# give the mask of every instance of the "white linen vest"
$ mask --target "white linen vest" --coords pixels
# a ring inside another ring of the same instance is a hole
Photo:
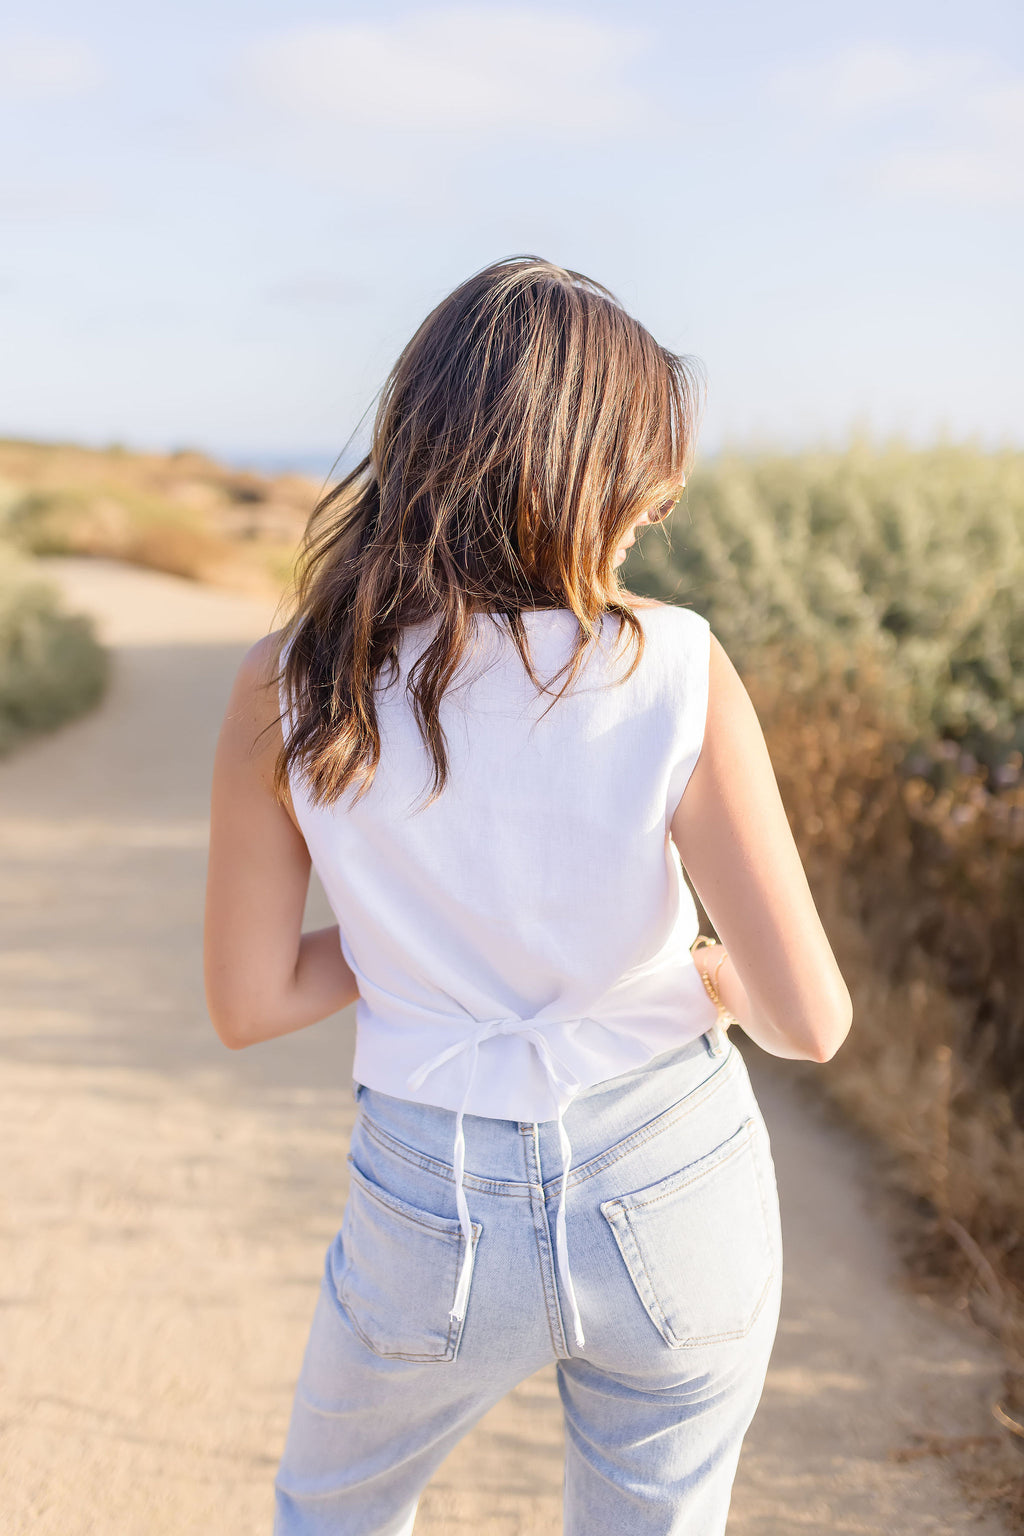
[[[637,608],[647,646],[633,677],[620,681],[633,654],[628,629],[617,644],[615,617],[605,614],[576,683],[561,701],[537,694],[507,633],[487,614],[475,618],[476,645],[442,700],[441,717],[449,751],[450,781],[432,806],[417,810],[429,793],[432,766],[404,690],[409,668],[433,631],[430,620],[402,631],[398,678],[377,684],[381,756],[372,786],[357,804],[350,790],[330,807],[312,805],[298,770],[290,778],[294,810],[339,928],[341,948],[358,981],[354,1078],[374,1090],[458,1112],[456,1176],[467,1249],[459,1296],[464,1306],[473,1246],[462,1187],[462,1116],[466,1113],[525,1122],[558,1119],[568,1179],[569,1152],[561,1117],[576,1092],[646,1063],[707,1031],[717,1019],[688,948],[698,933],[697,915],[668,826],[702,747],[708,697],[709,625],[693,610],[654,604]],[[549,682],[569,656],[578,623],[569,609],[532,610],[523,614],[537,675]],[[559,1258],[580,1341],[582,1334],[564,1251],[564,1197],[559,1210]],[[283,721],[294,722],[282,686]]]

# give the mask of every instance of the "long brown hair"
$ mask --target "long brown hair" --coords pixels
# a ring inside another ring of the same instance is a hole
[[[274,788],[281,798],[291,770],[300,770],[312,801],[327,805],[356,783],[360,797],[371,785],[381,753],[374,689],[386,662],[397,676],[400,633],[409,624],[436,618],[436,631],[407,678],[410,702],[434,766],[431,802],[448,782],[448,758],[438,709],[471,637],[475,613],[487,613],[507,628],[539,692],[521,613],[524,609],[559,608],[573,611],[580,627],[555,703],[573,683],[602,613],[618,616],[617,640],[627,625],[637,646],[628,677],[643,656],[644,632],[613,564],[613,554],[634,523],[656,504],[677,500],[691,463],[698,420],[700,364],[662,348],[603,285],[534,256],[515,256],[487,266],[456,288],[427,316],[398,358],[380,393],[369,453],[313,509],[296,559],[292,615],[280,634],[290,651],[276,678],[295,711],[295,728],[276,760]]]

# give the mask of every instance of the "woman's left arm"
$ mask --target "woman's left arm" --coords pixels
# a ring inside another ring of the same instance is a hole
[[[214,760],[204,930],[204,973],[207,1007],[216,1032],[228,1048],[237,1049],[303,1029],[356,1001],[358,984],[341,951],[338,925],[303,934],[302,923],[311,867],[310,856],[290,802],[282,806],[272,789],[274,765],[282,744],[277,690],[268,684],[277,666],[280,631],[251,646],[238,671],[220,732]]]

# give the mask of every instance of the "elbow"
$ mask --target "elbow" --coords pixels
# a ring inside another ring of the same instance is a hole
[[[251,1043],[250,1037],[238,1025],[210,1015],[216,1033],[224,1046],[231,1051],[237,1051],[243,1049]]]
[[[243,1049],[252,1043],[254,1038],[251,1026],[251,1018],[247,1015],[243,1016],[224,1007],[208,996],[207,1001],[207,1011],[214,1030],[223,1045],[234,1052]]]
[[[204,991],[208,1017],[216,1034],[223,1045],[233,1051],[244,1049],[257,1039],[257,993],[252,985],[247,985],[231,968],[215,963],[208,951],[204,958]]]
[[[844,989],[845,995],[831,1011],[828,1021],[828,1027],[822,1034],[820,1019],[818,1032],[816,1036],[816,1048],[813,1060],[822,1064],[832,1059],[837,1053],[847,1037],[852,1026],[853,1016],[853,1005],[849,993]]]
[[[217,1033],[222,1042],[229,1050],[236,1051],[243,1049],[252,1043],[248,1037],[239,1032],[227,1030],[219,1026]]]

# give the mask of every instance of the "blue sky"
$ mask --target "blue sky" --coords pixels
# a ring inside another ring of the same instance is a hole
[[[1024,355],[1020,277],[1024,204],[1024,14],[1017,3],[759,4],[562,3],[449,5],[280,3],[78,4],[15,0],[0,31],[0,129],[8,152],[0,176],[0,346],[0,435],[207,449],[243,460],[305,459],[328,469],[423,314],[471,271],[506,254],[536,253],[600,279],[667,345],[701,358],[709,383],[702,447],[842,443],[851,432],[1023,443]]]

